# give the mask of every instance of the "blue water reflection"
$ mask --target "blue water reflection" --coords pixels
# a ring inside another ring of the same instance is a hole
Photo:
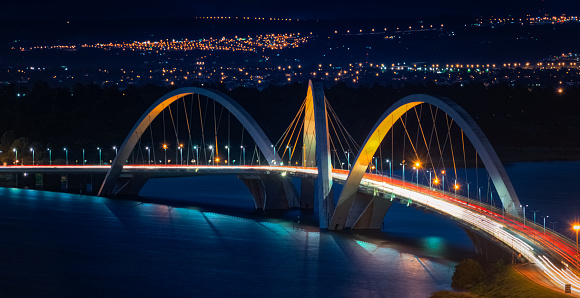
[[[143,191],[143,202],[113,200],[95,197],[27,190],[0,189],[0,296],[232,296],[281,297],[312,296],[366,297],[373,296],[396,297],[424,297],[437,290],[449,289],[453,268],[457,261],[473,252],[472,246],[464,232],[457,224],[442,215],[420,211],[395,203],[385,218],[383,232],[320,232],[314,225],[313,212],[296,210],[277,212],[254,211],[252,199],[244,185],[233,177],[203,177],[193,179],[161,179],[150,182]],[[577,169],[578,163],[547,164],[543,163],[511,164],[507,169],[522,200],[560,218],[571,217],[578,206],[578,186],[571,178],[560,183],[548,180],[543,173],[549,172],[559,179],[567,179],[572,167]]]

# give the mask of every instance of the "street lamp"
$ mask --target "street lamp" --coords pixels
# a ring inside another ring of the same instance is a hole
[[[240,147],[242,149],[243,155],[243,165],[245,165],[245,159],[246,161],[245,154],[245,148],[242,144]]]
[[[196,165],[199,165],[199,155],[198,146],[195,145],[193,148],[196,150]]]
[[[66,165],[68,165],[68,151],[66,147],[62,149],[65,151],[65,155]]]
[[[441,171],[442,177],[442,191],[445,191],[445,170],[443,170]]]
[[[51,149],[49,148],[46,149],[49,151],[49,165],[53,164],[52,163],[51,156]]]
[[[455,190],[455,198],[457,195],[457,191],[459,188],[459,184],[458,186],[457,182],[455,178],[454,192]]]
[[[478,199],[481,204],[481,191],[482,187],[478,187]]]
[[[534,225],[536,222],[536,213],[540,210],[532,211],[534,210],[530,211],[534,213],[534,220],[533,218],[534,221]]]
[[[117,155],[118,151],[117,147],[115,146],[113,146],[113,148],[115,151],[115,157]]]
[[[543,218],[544,224],[544,228],[543,226],[544,232],[544,236],[545,234],[545,224],[546,218],[550,217],[549,216],[545,216],[543,217],[544,219]]]
[[[469,200],[470,196],[470,186],[471,182],[466,183],[467,185],[467,197]]]
[[[526,223],[526,217],[525,208],[529,206],[527,205],[520,205],[520,206],[523,210],[523,224],[525,227]]]
[[[102,149],[99,147],[97,147],[97,149],[99,152],[99,165],[103,164],[102,163]],[[68,162],[67,163],[68,165]]]
[[[392,178],[392,170],[391,161],[388,159],[386,159],[386,161],[389,165],[389,177]]]
[[[276,163],[275,158],[276,154],[276,150],[274,145],[271,145],[272,149],[273,149],[273,153],[272,162],[275,166]]]
[[[432,180],[431,176],[432,178],[431,173],[432,171],[431,170],[427,170],[427,171],[429,174],[429,190],[431,190],[432,186]]]
[[[13,164],[17,165],[18,161],[18,156],[17,158],[18,150],[15,148],[13,148],[13,152],[15,152],[15,163]]]
[[[212,165],[215,165],[214,154],[213,146],[211,145],[210,144],[209,148],[211,151],[210,159],[212,163]]]
[[[34,165],[35,161],[35,157],[34,150],[33,148],[30,148],[30,150],[32,153],[32,165]]]
[[[573,228],[576,232],[576,240],[577,244],[576,242],[577,246],[576,244],[577,253],[578,255],[578,233],[580,229],[580,225],[578,224],[577,224],[573,226]]]
[[[345,150],[345,154],[347,154],[347,167],[350,172],[351,165],[350,164],[350,149],[346,151]]]
[[[181,144],[179,145],[180,155],[180,164],[183,165],[183,154],[182,150],[183,148],[183,144]]]
[[[291,162],[292,150],[292,146],[286,146],[289,150],[288,161],[288,165],[291,166],[292,166]]]
[[[163,144],[164,154],[165,161],[165,165],[167,165],[167,155],[166,153],[168,148],[167,144]]]
[[[418,171],[420,167],[421,164],[418,162],[415,163],[416,175],[416,179],[417,177],[416,183],[417,188],[418,186]]]
[[[83,159],[82,163],[84,166],[86,161],[85,156],[85,150],[83,147],[82,152],[82,159]]]
[[[147,150],[148,154],[148,162],[149,166],[151,162],[150,154],[150,148],[148,146],[144,148]]]
[[[404,160],[399,164],[402,165],[402,179],[404,185],[405,179],[405,160]]]
[[[229,166],[231,164],[230,155],[230,146],[225,146],[225,147],[227,150],[227,162]]]

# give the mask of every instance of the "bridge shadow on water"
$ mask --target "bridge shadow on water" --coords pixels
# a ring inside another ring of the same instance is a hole
[[[251,195],[243,183],[234,176],[202,176],[196,177],[163,179],[151,179],[143,188],[138,197],[130,197],[126,199],[149,203],[161,204],[178,208],[187,208],[205,212],[214,213],[242,218],[260,222],[265,222],[285,223],[295,228],[310,232],[320,232],[316,210],[295,209],[283,210],[256,210]],[[403,253],[408,253],[421,258],[429,258],[434,261],[451,265],[463,259],[474,255],[473,244],[465,232],[457,223],[442,215],[420,210],[401,204],[395,203],[387,213],[381,230],[351,230],[327,232],[323,231],[336,237],[340,237],[371,244],[376,247],[391,248]],[[335,185],[334,199],[337,201],[342,185]]]
[[[461,256],[471,254],[471,244],[460,227],[441,216],[422,212],[400,204],[395,204],[386,216],[384,231],[319,231],[313,210],[279,210],[255,211],[252,199],[244,185],[234,177],[220,176],[153,180],[144,188],[142,195],[131,200],[118,200],[41,191],[0,188],[0,260],[4,268],[0,272],[0,296],[41,297],[133,297],[227,297],[426,297],[436,290],[449,290],[454,266]]]

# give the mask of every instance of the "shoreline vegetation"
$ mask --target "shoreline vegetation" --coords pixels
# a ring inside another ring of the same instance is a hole
[[[536,283],[521,273],[512,265],[504,265],[502,260],[495,263],[485,264],[483,269],[479,262],[472,259],[465,259],[458,264],[452,279],[452,287],[458,291],[437,291],[432,294],[430,298],[473,298],[524,297],[528,298],[539,297],[544,298],[571,297],[561,292],[559,292]]]

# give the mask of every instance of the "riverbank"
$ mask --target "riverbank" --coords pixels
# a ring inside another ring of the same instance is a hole
[[[466,292],[439,291],[432,294],[431,298],[459,298],[510,297],[540,297],[544,298],[557,297],[571,297],[562,292],[558,292],[536,283],[521,273],[513,266],[506,266],[501,271],[479,283]]]

